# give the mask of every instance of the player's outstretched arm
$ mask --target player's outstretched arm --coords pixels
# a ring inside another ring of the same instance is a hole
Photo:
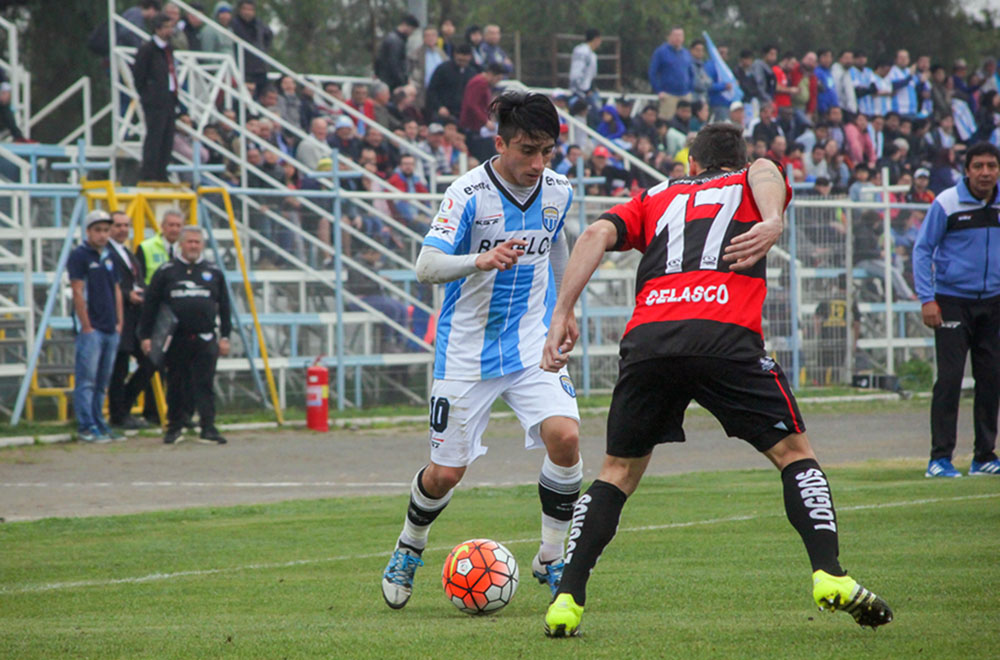
[[[783,216],[786,197],[786,185],[779,169],[774,163],[766,159],[758,159],[750,166],[747,178],[754,200],[761,215],[762,221],[755,224],[751,230],[734,237],[725,251],[723,259],[730,263],[730,269],[736,271],[749,269],[760,260],[779,239],[784,228]]]
[[[574,307],[584,287],[600,263],[605,252],[615,246],[618,241],[618,231],[615,225],[607,220],[599,219],[587,228],[576,242],[563,276],[558,298],[552,316],[540,366],[544,370],[556,372],[566,365],[569,353],[572,349],[579,335],[574,313]]]

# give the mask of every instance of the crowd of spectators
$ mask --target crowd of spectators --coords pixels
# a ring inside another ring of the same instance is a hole
[[[780,163],[801,194],[879,201],[875,189],[887,170],[889,184],[906,186],[910,192],[893,194],[896,201],[925,203],[961,178],[964,149],[979,140],[1000,143],[1000,77],[991,58],[972,71],[962,59],[946,65],[901,49],[890,59],[872,59],[856,48],[792,53],[772,44],[755,53],[746,49],[730,60],[728,48],[687,39],[683,29],[675,26],[649,58],[648,81],[653,94],[605,94],[595,86],[601,32],[590,28],[572,53],[568,90],[553,94],[554,104],[604,137],[599,141],[566,121],[550,165],[559,173],[604,177],[587,192],[609,196],[632,196],[660,181],[650,170],[671,178],[686,174],[688,148],[696,132],[708,122],[730,122],[742,127],[753,157],[768,157]],[[238,160],[209,147],[202,152],[203,159],[226,166],[225,178],[235,185],[318,189],[327,169],[363,171],[363,177],[344,180],[347,189],[425,192],[493,156],[495,128],[485,109],[514,68],[498,25],[457,27],[450,19],[424,26],[408,14],[380,39],[373,64],[377,82],[340,83],[321,79],[324,95],[288,76],[275,79],[261,58],[245,57],[245,80],[264,112],[248,114],[246,162],[253,167],[244,180]],[[266,52],[271,44],[271,30],[256,17],[254,0],[217,3],[210,14],[223,31],[163,5],[176,24],[171,46],[215,52],[231,51],[233,34]],[[344,222],[392,251],[405,244],[404,227],[422,235],[432,205],[381,201],[344,204]],[[258,219],[280,246],[306,259],[307,246],[284,227],[265,218],[271,209],[330,244],[331,224],[305,207],[297,195],[285,199],[261,198]],[[234,110],[227,110],[227,120],[204,127],[205,139],[236,155],[243,152]],[[923,216],[919,211],[905,211],[893,215],[897,244],[906,250]],[[366,241],[353,240],[347,232],[344,246],[373,262],[379,256]],[[145,0],[125,14],[142,21],[156,0]],[[194,152],[191,138],[177,133],[173,148],[180,153]],[[636,167],[633,157],[649,167]]]

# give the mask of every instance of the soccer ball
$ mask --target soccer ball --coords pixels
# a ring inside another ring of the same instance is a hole
[[[516,590],[519,578],[519,570],[514,555],[501,544],[487,539],[473,539],[459,544],[450,552],[443,566],[442,581],[446,596],[462,612],[477,615],[499,611],[509,603]]]

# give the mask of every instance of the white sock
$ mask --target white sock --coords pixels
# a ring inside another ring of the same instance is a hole
[[[582,459],[572,466],[567,467],[557,465],[546,455],[544,459],[539,484],[551,493],[543,497],[543,509],[546,498],[556,495],[569,496],[574,499],[578,496],[583,476]],[[563,558],[565,537],[572,523],[572,502],[567,501],[562,504],[568,507],[567,513],[571,516],[563,520],[542,512],[541,523],[541,543],[539,549],[539,559],[546,563]]]
[[[416,474],[411,484],[410,501],[402,532],[399,537],[399,542],[422,551],[426,546],[431,525],[436,518],[449,502],[453,493],[453,489],[448,491],[442,498],[435,499],[425,494],[421,489],[419,483],[423,469]]]

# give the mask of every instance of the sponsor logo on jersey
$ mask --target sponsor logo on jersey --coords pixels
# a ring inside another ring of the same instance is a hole
[[[509,236],[492,240],[486,239],[481,240],[476,253],[484,253],[496,247],[509,240],[516,238],[520,238],[529,244],[518,249],[523,250],[525,255],[544,255],[549,252],[551,240],[549,237],[527,236],[518,237],[516,236]]]
[[[565,392],[571,397],[576,398],[576,391],[573,383],[569,376],[565,375],[561,375],[559,380],[560,384]]]
[[[487,226],[495,224],[504,217],[503,213],[501,213],[478,218],[475,220],[475,224],[479,226]]]
[[[472,195],[475,191],[484,190],[491,190],[489,183],[485,181],[483,181],[464,187],[463,190],[464,194],[468,195]]]
[[[447,217],[438,216],[434,219],[431,230],[441,234],[448,234],[456,230],[456,227],[450,223]]]
[[[965,215],[960,215],[957,217],[957,221],[968,221],[972,219],[972,215],[970,214],[963,214]]]
[[[946,321],[941,323],[940,327],[944,329],[955,329],[961,326],[961,321]]]
[[[554,206],[545,206],[542,211],[542,223],[545,229],[549,231],[553,231],[557,224],[559,216],[558,209]]]
[[[446,440],[442,437],[433,437],[433,435],[430,439],[430,444],[433,449],[439,448]]]
[[[447,215],[453,209],[454,205],[454,201],[449,198],[445,198],[440,205],[440,209],[439,213],[442,215]]]
[[[652,289],[645,299],[646,306],[669,303],[686,302],[705,302],[710,303],[714,302],[722,306],[729,302],[729,293],[725,283],[717,286],[688,286],[679,291],[675,288]]]
[[[769,356],[761,357],[759,363],[762,371],[768,372],[775,368],[776,364],[774,360]]]
[[[569,187],[570,183],[568,179],[560,176],[553,177],[548,175],[544,177],[544,181],[546,185],[551,186],[557,184]]]

